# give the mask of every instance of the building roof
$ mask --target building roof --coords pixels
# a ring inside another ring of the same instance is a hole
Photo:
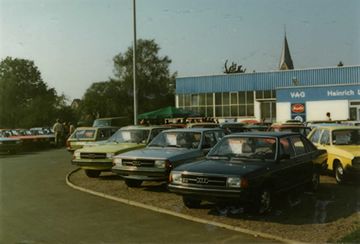
[[[176,78],[176,94],[203,93],[221,92],[240,91],[274,90],[281,87],[312,86],[319,85],[360,84],[360,65],[350,66],[323,68],[317,68],[297,70],[288,70],[264,72],[231,74],[213,75],[190,77]],[[293,81],[296,80],[296,85]]]
[[[291,57],[289,48],[287,40],[286,35],[285,35],[283,47],[280,59],[279,68],[281,70],[290,70],[294,69],[293,62]]]

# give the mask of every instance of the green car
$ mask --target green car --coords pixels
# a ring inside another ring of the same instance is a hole
[[[82,148],[75,151],[73,155],[72,164],[80,167],[85,170],[86,176],[93,178],[98,177],[102,171],[111,171],[113,156],[132,150],[143,148],[160,132],[169,128],[158,126],[127,126],[120,129],[112,136],[108,140],[101,144]]]

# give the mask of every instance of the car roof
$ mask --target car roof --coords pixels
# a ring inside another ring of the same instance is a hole
[[[152,125],[148,126],[140,125],[129,125],[127,126],[122,127],[119,129],[124,130],[141,129],[148,130],[160,128],[164,128],[165,129],[169,128],[169,127],[158,125]]]
[[[293,127],[300,128],[298,127],[302,128],[309,127],[299,123],[275,123],[270,126],[273,128],[295,128]]]
[[[314,128],[319,129],[323,129],[336,130],[351,129],[360,129],[360,127],[358,126],[351,126],[345,125],[347,126],[341,125],[334,125],[328,126],[330,125],[326,125],[324,126],[318,126]]]
[[[301,135],[301,133],[291,132],[265,132],[258,131],[254,132],[243,132],[230,134],[225,137],[239,136],[246,137],[246,136],[253,137],[259,136],[260,137],[282,137],[296,135]]]
[[[249,125],[247,123],[241,122],[223,122],[219,124],[221,125],[219,126],[233,125]]]
[[[224,131],[223,129],[219,128],[180,128],[178,129],[170,129],[165,131],[168,132],[196,132],[213,131]]]

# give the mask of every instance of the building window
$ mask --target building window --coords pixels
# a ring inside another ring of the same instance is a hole
[[[230,95],[230,103],[231,105],[235,105],[238,104],[238,93],[236,92],[231,92]]]
[[[199,106],[199,95],[197,94],[192,94],[191,97],[191,106],[193,107],[195,106]]]
[[[218,105],[216,106],[221,105],[222,105],[222,93],[215,93],[215,105]]]
[[[190,102],[191,96],[188,94],[186,94],[185,97],[185,106],[189,107],[190,106]]]
[[[178,97],[178,103],[179,107],[184,107],[185,105],[184,99],[184,95],[183,94],[179,94]]]
[[[244,91],[240,92],[235,92],[211,93],[194,94],[178,95],[179,99],[179,107],[189,110],[200,112],[202,116],[209,117],[239,117],[254,116],[254,100],[255,100],[253,91]],[[214,104],[215,106],[215,112],[214,109]]]
[[[275,90],[265,90],[263,91],[256,91],[256,99],[274,99],[276,98],[276,94]]]

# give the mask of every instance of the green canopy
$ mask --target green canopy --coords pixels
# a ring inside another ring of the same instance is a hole
[[[194,116],[194,112],[190,111],[183,110],[183,109],[170,106],[168,106],[160,109],[144,113],[138,115],[138,119],[156,119],[175,118],[182,118],[192,116]]]

